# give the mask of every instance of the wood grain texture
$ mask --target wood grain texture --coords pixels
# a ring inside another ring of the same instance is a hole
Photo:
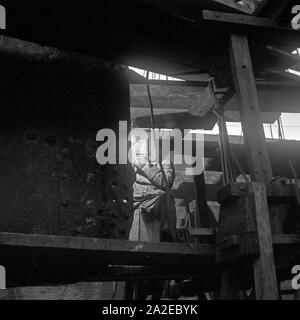
[[[278,300],[278,291],[276,275],[276,270],[274,260],[272,237],[266,193],[266,189],[264,184],[255,182],[251,184],[255,201],[255,210],[259,248],[260,250],[260,256],[254,263],[254,275],[256,298],[259,300]]]
[[[243,131],[246,145],[251,176],[254,181],[269,182],[272,178],[272,170],[266,144],[257,92],[247,37],[240,35],[231,35],[231,43],[230,54],[233,78],[238,100],[239,101]]]
[[[254,199],[254,215],[260,255],[253,265],[254,269],[254,277],[256,297],[259,300],[278,300],[278,294],[275,263],[274,259],[272,241],[272,236],[266,189],[265,184],[271,180],[273,175],[265,138],[257,92],[247,37],[243,35],[236,35],[231,35],[230,58],[234,83],[240,107],[245,143],[247,150],[249,166],[252,180],[257,182],[252,183],[251,186]]]

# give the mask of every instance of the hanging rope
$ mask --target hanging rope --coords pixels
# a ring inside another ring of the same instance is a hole
[[[219,143],[221,160],[222,170],[224,174],[223,175],[223,180],[224,184],[227,184],[234,181],[234,177],[232,168],[230,151],[227,130],[226,123],[224,115],[224,110],[222,105],[220,101],[218,101],[214,110],[214,112],[217,116],[218,118],[219,134]]]
[[[169,217],[170,209],[170,191],[168,181],[162,164],[159,153],[158,155],[158,164],[159,164],[165,186],[166,192],[166,199],[167,197],[166,204],[166,213],[161,223],[161,227],[163,226],[166,220],[167,220],[168,227],[170,232],[174,242],[175,240],[176,242],[176,238],[172,231],[172,228]],[[155,131],[154,109],[150,90],[149,77],[149,70],[147,70],[146,77],[147,91],[150,107],[150,112],[151,124],[152,132],[155,136],[154,130]],[[151,164],[151,160],[150,158],[150,162]]]
[[[153,103],[150,90],[149,79],[149,71],[148,69],[146,74],[147,84],[147,92],[150,105],[151,124],[151,128],[154,130],[155,129],[154,122],[154,112]]]

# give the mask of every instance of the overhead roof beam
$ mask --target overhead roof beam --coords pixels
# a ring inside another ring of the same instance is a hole
[[[218,22],[236,24],[254,27],[258,27],[269,28],[273,29],[284,30],[292,32],[297,32],[294,30],[290,27],[286,27],[280,26],[275,22],[268,18],[265,18],[240,14],[236,14],[220,12],[216,11],[204,10],[202,12],[202,16],[204,20]]]

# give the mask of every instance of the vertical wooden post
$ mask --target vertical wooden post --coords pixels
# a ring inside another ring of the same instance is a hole
[[[253,266],[254,272],[256,299],[259,300],[275,300],[279,299],[276,275],[276,270],[273,251],[272,238],[268,207],[265,184],[261,183],[253,183],[251,185],[255,203],[255,210],[257,230],[260,253],[259,258],[255,261]]]
[[[231,60],[232,73],[238,101],[240,108],[241,120],[244,138],[248,154],[248,160],[251,177],[253,181],[268,183],[273,178],[269,156],[267,149],[264,131],[256,86],[248,43],[247,37],[242,35],[231,35],[230,62]]]
[[[278,300],[278,292],[272,242],[272,237],[265,184],[269,182],[272,178],[272,171],[264,133],[254,74],[247,37],[243,35],[231,35],[230,50],[230,58],[233,78],[241,115],[241,120],[248,157],[249,168],[252,180],[261,183],[253,183],[252,187],[255,203],[255,211],[260,257],[254,262],[254,275],[256,294],[256,299],[267,300]]]

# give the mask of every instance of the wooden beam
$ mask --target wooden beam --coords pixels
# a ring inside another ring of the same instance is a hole
[[[237,95],[237,99],[241,109],[240,109],[243,131],[248,154],[250,172],[253,181],[268,182],[272,179],[273,175],[266,143],[260,108],[258,100],[258,96],[254,77],[247,37],[240,35],[231,35],[231,39],[230,58],[234,83]]]
[[[217,102],[217,96],[213,89],[212,82],[210,82],[208,86],[206,88],[201,94],[201,99],[195,101],[189,110],[189,111],[192,115],[204,117],[216,104]]]
[[[215,77],[214,82],[215,80],[216,85],[220,87],[231,87],[232,85],[231,73],[230,73],[228,68],[229,64],[227,56],[225,54],[221,54],[214,65],[210,69],[210,74]],[[256,6],[255,10],[252,14],[255,16],[259,16],[262,12],[268,0],[262,0],[256,2]],[[272,21],[274,17],[269,17],[268,15],[266,22],[271,25],[273,25]],[[240,20],[245,21],[243,20],[250,16],[243,15],[239,15],[239,18],[235,20]],[[211,14],[213,19],[221,17],[222,12],[218,12],[216,18],[215,14]],[[280,7],[284,1],[278,0],[277,3]],[[282,105],[284,104],[281,104],[278,111],[281,111]],[[228,22],[232,22],[232,19],[228,19]],[[278,2],[282,3],[280,6]],[[290,2],[289,0],[285,2]],[[289,105],[291,104],[286,104]],[[298,106],[297,109],[298,111]]]
[[[207,80],[195,81],[185,80],[187,81],[171,80],[153,80],[149,79],[149,83],[151,86],[155,86],[182,87],[192,87],[196,88],[198,87],[202,88],[206,88],[209,83],[209,77]],[[142,77],[137,77],[131,73],[129,73],[130,79],[130,84],[135,84],[146,85],[145,80],[146,82],[146,79]]]
[[[148,266],[154,270],[148,277],[159,277],[167,279],[171,279],[182,276],[183,279],[195,276],[206,278],[212,273],[215,265],[215,244],[209,244],[156,243],[108,239],[38,235],[10,233],[0,233],[0,265],[4,265],[9,273],[7,280],[7,286],[22,286],[48,284],[74,283],[82,281],[107,281],[128,279],[128,275],[119,276],[111,272],[109,265]],[[142,274],[140,278],[147,278],[147,274]],[[216,279],[211,274],[209,279]]]
[[[300,91],[298,86],[291,87],[287,87],[274,85],[275,86],[256,86],[259,88],[258,92],[258,96],[262,111],[267,113],[274,112],[299,113],[299,107]],[[239,110],[239,103],[236,96],[233,96],[226,105],[225,110]],[[300,77],[286,72],[281,73],[287,78],[298,78],[299,83],[300,85]],[[263,116],[264,122],[267,120]]]
[[[248,159],[252,181],[258,181],[251,184],[255,207],[255,217],[258,239],[259,250],[260,254],[258,259],[254,263],[254,275],[256,294],[257,299],[262,300],[274,300],[278,299],[278,294],[276,274],[272,243],[272,236],[265,184],[269,182],[272,178],[272,170],[266,143],[255,81],[250,53],[247,36],[241,35],[231,35],[230,58],[234,83],[241,110],[242,127],[249,160]]]
[[[287,246],[291,245],[300,244],[300,234],[273,234],[272,237],[272,242],[274,247],[278,247],[283,245]],[[248,234],[243,234],[243,237],[239,236],[240,235],[235,235],[227,237],[222,243],[221,249],[227,249],[229,248],[238,246],[242,244],[244,240],[249,241],[255,241],[254,235],[250,233]],[[190,231],[191,234],[196,235],[203,235],[211,233],[212,236],[214,231],[214,229],[205,229],[198,231],[195,229],[192,234],[192,231]]]
[[[274,246],[285,245],[291,245],[295,244],[299,245],[300,243],[300,234],[274,234],[272,237]]]
[[[266,188],[264,184],[255,182],[251,184],[255,202],[255,212],[257,229],[258,241],[260,252],[260,256],[254,263],[254,276],[256,296],[257,300],[279,300],[276,274],[276,269],[274,259],[272,236],[266,192]]]
[[[124,253],[137,254],[162,255],[166,254],[168,255],[177,254],[186,256],[187,255],[215,255],[215,247],[212,245],[189,244],[189,245],[178,243],[159,243],[141,242],[124,240],[92,238],[56,236],[30,234],[8,233],[0,232],[0,246],[9,246],[37,248],[46,248],[71,250],[90,251],[96,251],[108,254],[111,253]]]
[[[272,199],[285,203],[287,202],[291,203],[294,198],[294,203],[296,200],[295,184],[290,184],[272,183],[266,185],[266,189],[268,200],[272,202]],[[227,185],[221,189],[218,193],[218,202],[223,203],[231,199],[233,199],[242,196],[247,188],[248,184],[245,182],[234,182]],[[212,196],[215,193],[211,192]]]
[[[258,27],[266,29],[267,28],[281,30],[289,31],[294,33],[297,32],[290,27],[284,27],[280,26],[275,22],[268,18],[264,18],[258,17],[239,14],[226,13],[222,12],[206,10],[202,10],[202,16],[204,20],[218,22],[235,24],[248,26],[253,27]]]
[[[223,100],[225,96],[223,93],[213,94],[212,90],[208,88],[204,92],[198,87],[153,85],[151,88],[152,98],[155,110],[154,114],[157,115],[163,113],[188,112],[196,116],[202,117],[214,107],[217,98]],[[279,111],[290,112],[298,112],[298,103],[300,95],[300,89],[299,91],[300,82],[291,81],[277,83],[273,82],[258,82],[257,86],[258,88],[259,101],[261,101],[262,111],[267,113],[262,115],[264,123],[270,123],[275,122],[277,115],[273,113]],[[130,87],[131,98],[132,118],[149,115],[149,102],[146,90],[146,86],[142,84],[131,84]],[[226,104],[225,111],[231,111],[238,110],[239,106],[235,94]],[[230,119],[236,121],[240,121],[238,115],[229,112],[225,114]]]

